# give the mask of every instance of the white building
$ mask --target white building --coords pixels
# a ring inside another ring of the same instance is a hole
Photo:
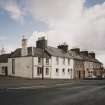
[[[82,79],[86,77],[88,77],[89,74],[86,72],[87,68],[90,70],[90,65],[94,66],[93,60],[92,62],[93,63],[88,65],[89,62],[91,62],[82,56],[81,55],[79,49],[75,49],[70,51],[68,51],[68,45],[64,44],[58,46],[58,48],[51,47],[47,45],[47,40],[42,37],[38,39],[38,40],[36,43],[36,47],[27,47],[27,39],[23,38],[22,41],[22,48],[19,48],[10,54],[8,54],[0,55],[0,75],[8,75],[17,77],[30,78],[55,79],[73,79],[77,78],[78,79]],[[96,61],[95,59],[94,57],[94,61]],[[98,64],[100,64],[99,61]],[[88,55],[87,56],[88,58]]]

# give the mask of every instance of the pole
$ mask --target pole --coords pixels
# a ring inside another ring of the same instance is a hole
[[[44,78],[44,51],[45,51],[43,47],[42,49],[42,81]]]

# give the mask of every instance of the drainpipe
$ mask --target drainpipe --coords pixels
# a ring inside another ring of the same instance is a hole
[[[33,59],[34,61],[34,57],[33,46],[32,48],[32,78],[34,78],[34,62]]]

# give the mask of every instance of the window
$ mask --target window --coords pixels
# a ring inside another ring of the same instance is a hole
[[[46,68],[46,75],[49,75],[49,68]]]
[[[46,64],[49,64],[49,58],[46,58]]]
[[[42,63],[41,62],[41,58],[39,56],[38,58],[38,64]]]
[[[71,73],[72,75],[72,69],[70,69]]]
[[[70,69],[68,69],[68,72],[70,72]]]
[[[68,65],[70,65],[70,59],[68,57]]]
[[[15,74],[15,59],[12,59],[12,74]]]
[[[37,75],[43,74],[42,73],[42,69],[43,68],[39,67],[37,69]]]
[[[2,67],[2,73],[5,73],[5,67]]]
[[[59,57],[56,57],[56,62],[58,66],[59,63]]]
[[[63,63],[65,66],[65,58],[63,58]]]
[[[60,70],[56,69],[56,73],[60,72],[58,71]]]
[[[65,73],[65,69],[63,67],[62,71],[64,75]]]

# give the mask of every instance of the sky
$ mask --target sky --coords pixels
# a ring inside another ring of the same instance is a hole
[[[21,41],[23,34],[28,40],[28,46],[35,46],[35,42],[37,39],[39,34],[36,33],[43,32],[47,33],[48,41],[49,46],[53,46],[56,47],[56,46],[65,42],[69,45],[69,49],[77,47],[81,48],[81,50],[85,50],[94,51],[96,54],[98,59],[105,64],[105,0],[0,0],[0,48],[4,47],[8,52],[13,50],[19,47],[21,47]]]

